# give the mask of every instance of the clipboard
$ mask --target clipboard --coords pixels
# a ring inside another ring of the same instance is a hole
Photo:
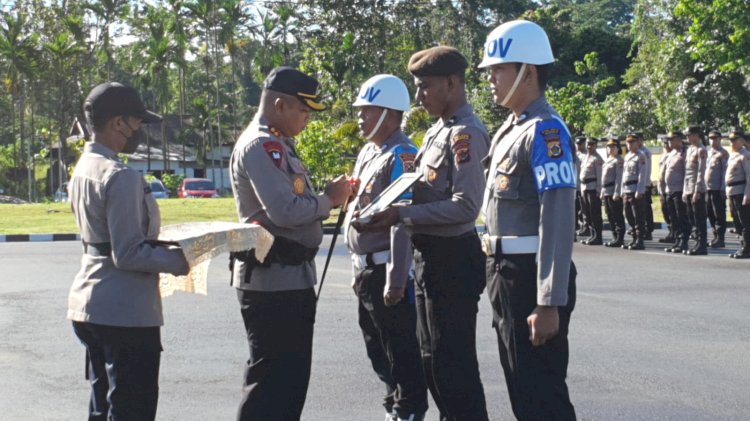
[[[376,198],[360,212],[359,216],[354,221],[365,224],[369,222],[375,214],[384,210],[392,204],[416,183],[422,179],[423,173],[405,173],[383,190],[380,195]]]

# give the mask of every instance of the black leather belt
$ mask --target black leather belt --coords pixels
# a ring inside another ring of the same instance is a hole
[[[745,183],[747,182],[743,180],[741,181],[737,181],[729,183],[727,183],[727,186],[730,187],[741,185],[747,184]]]
[[[112,251],[111,247],[111,243],[107,242],[99,243],[89,243],[83,242],[84,253],[94,257],[109,257]]]
[[[588,183],[597,181],[597,178],[588,178],[583,180],[583,183]]]
[[[253,266],[259,266],[268,267],[273,263],[278,263],[284,265],[299,265],[313,260],[317,254],[318,248],[309,248],[293,240],[279,236],[275,236],[273,244],[266,258],[263,263],[259,262],[255,257],[255,249],[245,251],[230,253],[230,269],[233,265],[232,259],[237,259]]]
[[[614,186],[616,184],[613,182],[605,184],[604,183],[603,187],[606,188]]]
[[[631,185],[636,184],[639,182],[636,180],[632,180],[624,182],[624,185],[629,185],[627,186]]]

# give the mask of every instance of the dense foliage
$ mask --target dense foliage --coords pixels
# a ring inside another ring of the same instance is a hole
[[[499,125],[505,113],[491,102],[485,73],[477,70],[486,34],[501,21],[522,17],[539,23],[548,30],[557,60],[548,96],[575,131],[599,136],[639,129],[652,139],[658,133],[693,122],[723,129],[750,121],[750,13],[744,0],[295,0],[17,0],[0,4],[0,168],[0,185],[7,193],[23,197],[44,189],[44,181],[31,181],[30,167],[46,165],[54,172],[56,155],[49,152],[56,144],[63,148],[74,117],[79,116],[83,98],[93,85],[113,79],[136,86],[151,108],[165,114],[190,115],[192,123],[178,138],[196,149],[199,166],[219,165],[206,158],[214,146],[230,144],[252,117],[264,76],[273,66],[292,64],[320,78],[330,110],[318,114],[309,131],[301,136],[300,150],[319,182],[335,172],[347,171],[362,140],[358,135],[351,103],[360,83],[376,73],[395,73],[414,88],[405,66],[409,56],[416,50],[439,44],[456,45],[472,63],[467,80],[470,100],[491,130]],[[409,115],[408,130],[418,142],[431,120],[417,109]]]

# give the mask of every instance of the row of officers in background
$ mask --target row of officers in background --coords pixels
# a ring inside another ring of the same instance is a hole
[[[657,241],[667,244],[666,252],[694,255],[706,255],[709,248],[724,248],[727,227],[726,204],[728,200],[734,225],[734,231],[740,238],[740,248],[729,256],[736,259],[750,258],[750,152],[747,133],[735,128],[727,135],[732,148],[728,152],[722,145],[722,133],[716,130],[709,131],[707,140],[702,127],[690,126],[684,131],[672,131],[663,138],[663,152],[659,161],[658,181],[654,187],[651,178],[652,159],[650,150],[644,146],[643,136],[637,131],[626,136],[627,154],[623,157],[619,137],[606,138],[607,156],[604,160],[597,151],[597,138],[577,137],[580,187],[578,194],[579,224],[578,235],[589,236],[580,243],[635,250],[644,249],[644,240],[650,240],[654,228],[651,192],[655,186],[659,196],[663,217],[668,229],[667,236]],[[605,243],[602,239],[602,203],[613,234],[613,240]],[[632,241],[626,243],[626,219],[631,228]],[[708,224],[713,228],[712,240],[708,239]],[[690,248],[691,238],[694,242]]]

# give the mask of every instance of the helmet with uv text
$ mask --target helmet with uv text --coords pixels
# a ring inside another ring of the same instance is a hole
[[[371,105],[405,112],[410,109],[410,98],[408,90],[405,84],[402,80],[395,76],[387,74],[380,74],[369,79],[362,85],[357,98],[352,106],[358,107]]]
[[[488,36],[484,48],[483,59],[478,68],[483,68],[502,63],[525,63],[535,65],[542,65],[555,62],[548,36],[542,27],[535,23],[524,20],[514,20],[502,24],[495,28]]]

